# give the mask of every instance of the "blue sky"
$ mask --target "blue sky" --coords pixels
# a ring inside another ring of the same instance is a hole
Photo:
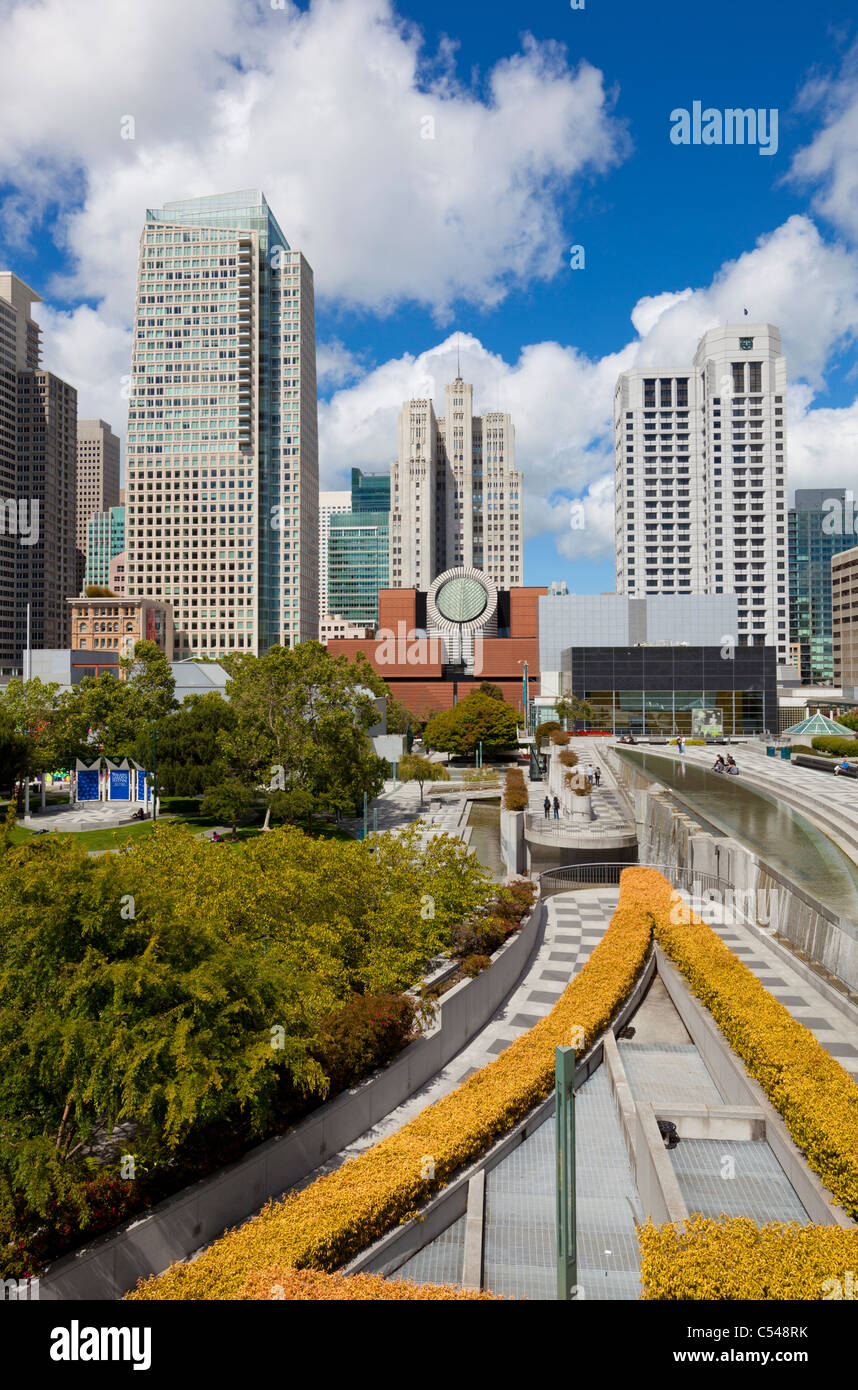
[[[146,204],[259,183],[294,246],[301,245],[315,266],[321,378],[320,452],[323,486],[343,485],[351,465],[385,469],[396,446],[396,409],[427,376],[437,393],[452,373],[456,332],[462,333],[464,372],[476,382],[477,405],[513,411],[526,492],[525,582],[564,578],[578,593],[612,589],[610,417],[612,386],[619,367],[649,360],[688,360],[704,327],[750,314],[781,326],[791,379],[789,457],[793,485],[850,485],[858,437],[853,326],[858,298],[858,82],[854,7],[843,0],[699,6],[588,0],[583,11],[562,3],[471,5],[380,0],[319,0],[299,6],[191,0],[178,11],[165,0],[45,0],[40,6],[0,0],[0,44],[12,57],[16,78],[0,101],[6,139],[0,159],[0,259],[42,292],[46,363],[80,385],[82,414],[102,414],[122,433],[136,243]],[[751,146],[676,146],[669,139],[671,110],[705,106],[778,109],[778,151],[769,158]],[[569,532],[569,499],[584,498],[587,529]],[[121,142],[116,131],[122,114],[135,114],[138,136]],[[431,145],[416,133],[425,113],[438,123]],[[584,245],[586,269],[569,269],[568,247]]]

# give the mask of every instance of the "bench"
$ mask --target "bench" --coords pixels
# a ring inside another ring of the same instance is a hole
[[[805,754],[799,754],[791,758],[793,765],[802,766],[833,773],[841,760],[816,757]],[[850,764],[849,768],[840,772],[838,776],[845,777],[858,778],[858,764]]]

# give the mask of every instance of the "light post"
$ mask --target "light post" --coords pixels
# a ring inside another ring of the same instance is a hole
[[[555,1137],[557,1172],[556,1207],[557,1253],[557,1301],[569,1301],[577,1284],[577,1236],[576,1221],[574,1087],[576,1054],[573,1046],[555,1048]]]
[[[362,838],[365,839],[368,833],[368,797],[366,791],[363,794],[363,834]]]
[[[525,735],[529,734],[529,693],[528,662],[520,659],[517,663],[523,666],[522,677],[523,706]]]
[[[157,728],[154,728],[151,735],[152,748],[153,752],[153,771],[152,775],[153,793],[153,825],[157,818],[158,797],[157,792],[157,745],[158,733]]]

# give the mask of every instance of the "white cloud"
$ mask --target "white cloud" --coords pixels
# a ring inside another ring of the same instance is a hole
[[[756,319],[779,325],[791,382],[788,412],[791,486],[810,486],[823,474],[834,482],[849,480],[849,457],[857,457],[855,432],[858,404],[841,409],[813,409],[813,401],[858,316],[858,258],[824,241],[810,219],[794,216],[735,261],[723,265],[709,286],[658,293],[638,301],[630,315],[639,336],[614,353],[592,361],[573,347],[547,341],[523,347],[516,362],[509,363],[486,349],[475,336],[453,334],[416,357],[409,355],[383,363],[320,406],[320,449],[324,486],[334,486],[351,466],[385,470],[397,448],[397,410],[408,397],[431,395],[442,413],[444,384],[454,378],[459,340],[463,376],[475,385],[475,410],[502,408],[511,412],[516,430],[517,463],[524,473],[526,537],[549,537],[565,559],[611,559],[614,549],[612,396],[619,371],[638,364],[689,364],[701,334],[720,323],[741,321],[746,306]],[[573,525],[570,503],[580,498],[584,525]]]
[[[847,54],[837,77],[816,75],[803,88],[798,105],[804,111],[821,111],[823,118],[823,126],[810,143],[795,155],[787,179],[798,186],[816,188],[813,204],[815,210],[852,239],[858,239],[858,43]]]
[[[379,310],[409,298],[443,313],[456,298],[497,303],[512,285],[552,275],[560,263],[564,240],[558,203],[579,176],[608,168],[620,158],[627,139],[611,112],[600,72],[584,62],[572,69],[561,46],[525,38],[521,51],[497,63],[484,79],[485,99],[455,81],[444,49],[439,66],[422,68],[421,33],[398,18],[389,0],[315,0],[306,12],[289,3],[283,10],[218,0],[49,0],[37,6],[25,0],[0,15],[4,76],[0,97],[0,175],[31,200],[34,214],[55,199],[68,249],[77,262],[68,289],[130,307],[136,241],[145,209],[172,198],[261,185],[288,237],[314,263],[320,294]],[[122,118],[134,120],[134,139],[121,139]]]

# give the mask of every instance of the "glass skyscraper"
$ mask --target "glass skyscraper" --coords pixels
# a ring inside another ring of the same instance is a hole
[[[316,639],[318,628],[318,459],[313,272],[301,253],[291,249],[260,190],[246,191],[174,202],[147,211],[140,247],[127,447],[128,593],[167,599],[174,609],[176,658],[204,656],[214,659],[232,650],[260,653],[273,645]]]
[[[329,523],[328,552],[328,611],[361,625],[374,626],[378,624],[378,590],[389,586],[390,520],[390,476],[385,474],[365,474],[359,469],[352,469],[351,512],[331,516]]]
[[[795,503],[788,515],[789,557],[790,644],[798,649],[799,667],[802,681],[807,684],[831,684],[834,680],[831,556],[853,547],[858,539],[850,527],[854,498],[842,488],[795,490]],[[848,532],[845,522],[848,517],[850,522]]]
[[[109,586],[110,561],[125,549],[125,506],[114,506],[106,511],[97,513],[88,520],[87,529],[85,585]]]

